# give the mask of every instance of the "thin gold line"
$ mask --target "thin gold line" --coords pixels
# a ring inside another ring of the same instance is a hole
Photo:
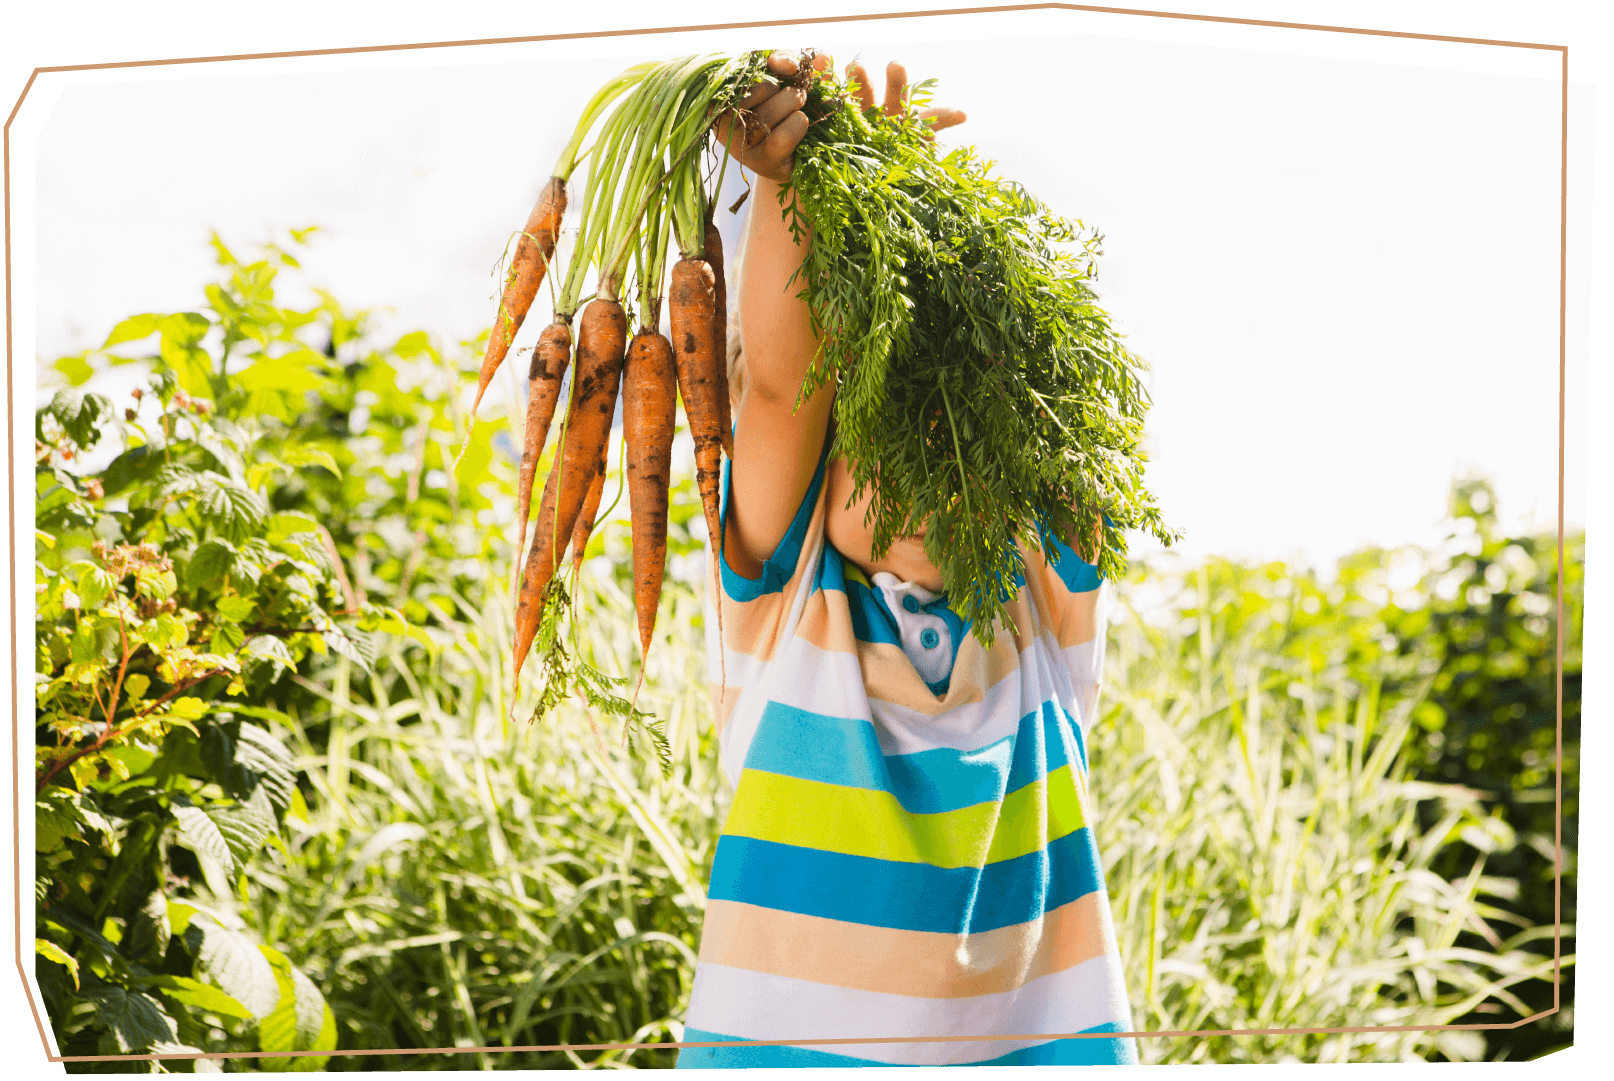
[[[1061,10],[1491,46],[1560,51],[1563,59],[1563,124],[1560,283],[1560,426],[1557,743],[1555,914],[1560,913],[1562,850],[1563,482],[1564,437],[1563,432],[1567,265],[1568,48],[1560,45],[1100,6],[1044,3],[709,24],[449,41],[38,67],[34,68],[3,127],[4,156],[6,331],[8,390],[8,490],[15,508],[15,472],[13,398],[13,304],[11,266],[10,130],[39,73],[62,72],[368,53],[565,40],[643,36],[704,31],[849,23],[959,15]],[[957,1037],[824,1040],[790,1044],[779,1041],[746,1041],[735,1044],[616,1044],[515,1047],[351,1050],[336,1052],[310,1052],[129,1056],[49,1056],[50,1042],[26,977],[21,942],[20,785],[13,775],[16,959],[33,1016],[49,1061],[147,1061],[170,1058],[241,1058],[521,1051],[665,1048],[672,1047],[807,1045],[817,1043],[945,1042],[958,1039],[1017,1039],[1046,1037]],[[1555,981],[1554,1008],[1511,1023],[1432,1026],[1384,1026],[1316,1029],[1211,1030],[1080,1035],[1073,1038],[1356,1033],[1360,1032],[1512,1029],[1559,1011],[1559,982]],[[20,736],[20,698],[15,695],[18,649],[12,649],[12,740],[15,757]],[[16,627],[16,544],[14,527],[10,543],[11,620]],[[1561,919],[1555,930],[1555,976],[1560,959]]]
[[[1043,3],[828,16],[811,19],[781,19],[540,35],[472,39],[379,46],[363,46],[190,57],[42,67],[35,72],[59,72],[381,52],[668,34],[726,30],[914,19],[941,16],[1059,10],[1360,35],[1532,49],[1552,51],[1565,47],[1551,44],[1383,30],[1365,28],[1078,4]]]

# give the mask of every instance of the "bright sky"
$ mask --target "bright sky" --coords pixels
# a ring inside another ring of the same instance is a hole
[[[841,63],[860,50],[876,73],[895,56],[917,77],[939,77],[938,101],[967,109],[971,121],[943,139],[972,143],[1059,212],[1098,227],[1107,238],[1097,286],[1136,351],[1153,364],[1149,479],[1169,522],[1187,529],[1184,552],[1328,561],[1362,544],[1434,543],[1453,473],[1474,468],[1496,479],[1504,518],[1551,525],[1557,502],[1559,126],[1555,57],[1495,64],[1451,51],[1319,52],[1293,37],[1170,39],[1111,20],[1088,35],[971,37],[956,20],[948,42],[823,41]],[[587,96],[638,55],[608,50],[558,61],[537,47],[401,54],[368,71],[352,58],[303,63],[300,71],[154,69],[75,82],[56,99],[37,143],[37,354],[46,361],[96,345],[122,316],[197,307],[211,268],[210,229],[243,250],[290,226],[321,225],[303,265],[349,306],[393,308],[384,325],[453,341],[474,335],[493,318],[493,266],[511,230],[520,226]],[[1584,522],[1584,414],[1570,409],[1568,518]],[[1571,403],[1582,397],[1584,349],[1571,349]],[[545,319],[535,311],[517,345],[528,344]]]

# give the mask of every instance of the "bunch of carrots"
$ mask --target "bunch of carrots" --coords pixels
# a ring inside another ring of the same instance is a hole
[[[718,537],[721,454],[732,449],[726,357],[727,327],[722,245],[710,204],[728,160],[727,148],[713,148],[712,123],[762,76],[767,52],[731,57],[692,57],[632,67],[604,86],[588,105],[518,239],[480,372],[475,411],[545,280],[568,204],[567,183],[584,159],[591,161],[576,243],[554,304],[554,316],[533,350],[518,489],[518,548],[527,550],[518,587],[511,702],[541,623],[563,589],[556,578],[569,540],[574,563],[581,563],[602,497],[612,421],[621,393],[632,526],[634,594],[641,648],[649,652],[666,565],[669,482],[676,399],[681,397],[695,446],[697,480],[710,536]],[[571,393],[551,470],[542,491],[529,547],[527,537],[536,474],[568,367],[572,368]],[[766,136],[755,122],[741,116],[734,138]],[[595,269],[595,293],[584,307],[583,290],[589,268]],[[667,299],[671,337],[660,332],[662,300]],[[637,326],[629,337],[631,313],[623,301],[637,297]],[[678,255],[667,282],[666,265],[675,244]],[[581,146],[592,132],[596,139],[586,155]]]

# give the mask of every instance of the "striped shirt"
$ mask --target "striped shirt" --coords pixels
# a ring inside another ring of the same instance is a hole
[[[940,1042],[686,1048],[679,1067],[1100,1064],[1137,1062],[1132,1038],[1049,1039],[1056,1034],[1130,1032],[1130,1012],[1098,853],[1089,822],[1085,736],[1094,715],[1103,658],[1102,590],[1095,569],[1055,540],[1045,556],[1030,550],[1008,613],[1015,626],[984,650],[941,597],[882,573],[871,580],[826,542],[825,457],[787,534],[755,580],[714,559],[704,626],[723,768],[735,792],[714,857],[703,936],[684,1038],[688,1042],[975,1037]],[[724,590],[721,655],[712,593]]]

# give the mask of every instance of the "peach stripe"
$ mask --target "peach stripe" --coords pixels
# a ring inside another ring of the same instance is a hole
[[[846,593],[836,590],[818,590],[806,600],[795,634],[821,651],[856,654],[858,644],[852,629]]]
[[[699,961],[847,988],[912,997],[956,999],[1012,991],[1039,977],[1057,973],[1116,949],[1104,891],[1095,891],[1049,912],[1036,921],[969,935],[882,928],[722,900],[708,901]]]

